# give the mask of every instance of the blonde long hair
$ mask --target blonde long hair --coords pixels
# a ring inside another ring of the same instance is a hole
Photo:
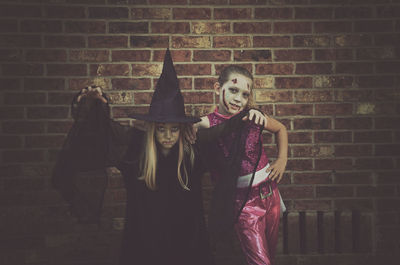
[[[155,123],[149,123],[146,133],[144,151],[141,158],[140,165],[140,169],[141,173],[139,179],[145,181],[147,187],[151,190],[156,190],[157,188],[156,180],[157,164],[157,149],[155,135]],[[188,186],[189,182],[188,170],[187,170],[185,161],[185,157],[188,157],[190,162],[190,166],[193,167],[194,161],[194,152],[191,144],[187,142],[184,135],[186,130],[188,130],[188,126],[184,124],[180,124],[180,132],[178,142],[177,141],[179,152],[178,151],[177,172],[177,177],[179,182],[183,189],[190,190]]]

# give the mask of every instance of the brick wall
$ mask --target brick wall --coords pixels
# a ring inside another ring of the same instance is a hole
[[[50,184],[51,169],[57,153],[71,124],[69,104],[73,95],[83,87],[94,84],[102,86],[111,96],[113,116],[125,123],[129,111],[145,111],[160,72],[165,47],[171,49],[187,107],[187,111],[197,115],[206,113],[216,101],[212,86],[221,68],[228,64],[239,64],[249,69],[255,77],[255,101],[265,112],[283,122],[288,127],[290,147],[287,171],[280,189],[290,213],[284,219],[291,239],[300,223],[310,240],[308,253],[280,239],[279,264],[379,264],[373,258],[383,258],[390,265],[392,253],[399,253],[400,108],[400,0],[390,0],[128,0],[0,0],[0,7],[0,226],[0,263],[5,265],[24,264],[115,264],[123,219],[125,194],[120,177],[111,168],[101,225],[80,225],[67,211],[67,206]],[[364,254],[354,254],[350,247],[341,251],[319,251],[311,237],[321,212],[328,216],[335,211],[349,212],[360,211],[359,220],[367,220],[360,233],[367,234]],[[273,159],[276,154],[273,136],[265,134],[265,147]]]

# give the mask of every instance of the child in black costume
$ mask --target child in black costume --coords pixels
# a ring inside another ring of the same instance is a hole
[[[162,73],[156,87],[148,115],[132,115],[130,117],[150,122],[146,131],[122,125],[110,119],[106,97],[99,88],[89,88],[78,96],[76,102],[75,121],[61,152],[53,173],[53,183],[71,205],[73,212],[84,221],[98,218],[99,212],[94,207],[88,206],[87,201],[76,186],[76,174],[81,171],[116,166],[124,176],[127,192],[127,204],[126,219],[120,264],[125,265],[131,264],[146,265],[164,264],[185,265],[189,264],[206,265],[213,264],[210,252],[203,214],[201,186],[201,177],[204,172],[197,145],[215,140],[220,136],[242,126],[242,119],[247,119],[247,113],[242,113],[224,124],[198,132],[196,145],[189,143],[185,134],[191,131],[191,124],[199,121],[199,118],[185,116],[183,100],[169,50],[167,50]]]

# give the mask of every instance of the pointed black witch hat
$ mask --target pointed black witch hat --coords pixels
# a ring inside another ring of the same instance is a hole
[[[164,59],[163,69],[153,94],[148,114],[132,114],[128,116],[131,118],[153,122],[172,123],[194,123],[200,121],[200,119],[195,117],[186,116],[185,111],[183,97],[179,88],[179,83],[169,49],[167,49]]]

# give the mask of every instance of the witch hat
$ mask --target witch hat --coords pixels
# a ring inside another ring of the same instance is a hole
[[[153,95],[148,114],[132,114],[128,116],[131,118],[152,122],[172,123],[194,123],[200,121],[200,119],[195,117],[186,116],[185,111],[183,97],[179,88],[179,83],[169,49],[167,49],[164,59],[163,67],[161,75],[158,81]]]

